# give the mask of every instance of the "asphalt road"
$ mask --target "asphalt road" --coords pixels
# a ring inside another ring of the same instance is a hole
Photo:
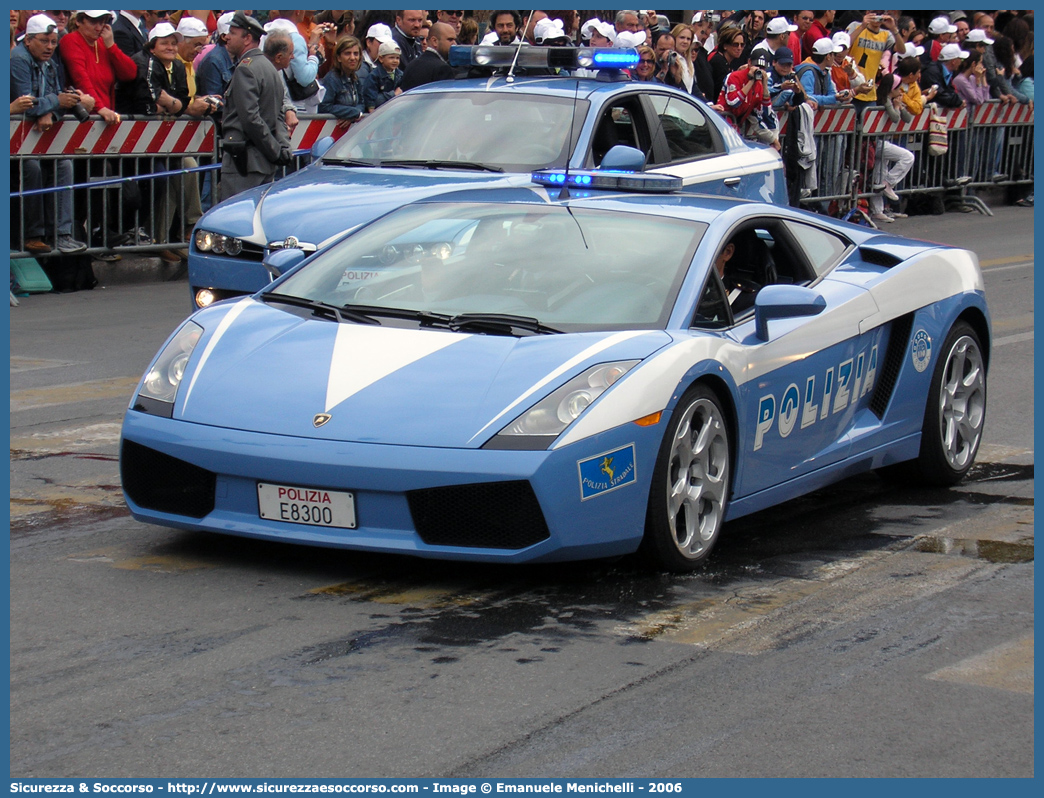
[[[120,418],[141,370],[189,307],[185,282],[118,286],[75,294],[32,296],[11,311],[11,776],[48,776],[1033,776],[1033,211],[999,206],[993,219],[974,214],[908,219],[890,226],[891,231],[975,248],[983,264],[995,335],[987,425],[978,465],[960,488],[932,491],[895,487],[870,474],[729,525],[708,567],[690,576],[644,573],[627,560],[526,568],[452,564],[322,550],[175,531],[134,523],[121,504],[116,457]]]

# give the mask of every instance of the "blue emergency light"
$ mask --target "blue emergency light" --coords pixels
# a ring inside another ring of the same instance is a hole
[[[487,45],[468,46],[456,45],[450,48],[449,62],[451,66],[476,66],[506,68],[514,64],[520,68],[559,68],[566,69],[589,68],[609,70],[619,70],[635,67],[641,58],[634,48],[624,49],[558,46],[548,47],[520,44],[503,46]]]
[[[642,174],[630,172],[598,171],[574,171],[544,169],[531,173],[531,180],[539,185],[550,187],[570,187],[614,191],[623,191],[649,193],[667,193],[680,190],[684,187],[682,178],[671,175],[657,174]]]

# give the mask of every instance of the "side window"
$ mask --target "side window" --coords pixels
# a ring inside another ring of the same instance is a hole
[[[643,122],[644,117],[637,97],[620,99],[612,105],[604,109],[592,140],[590,161],[597,167],[605,155],[613,146],[620,144],[636,148],[648,154],[649,150],[648,136],[644,133]]]
[[[815,271],[817,277],[822,276],[838,263],[852,243],[835,234],[810,225],[794,222],[788,220],[786,224],[788,229],[801,247]]]
[[[708,278],[690,326],[707,329],[715,329],[727,327],[730,322],[729,301],[725,294],[722,282],[713,271]]]
[[[723,150],[723,144],[701,108],[680,98],[654,94],[651,99],[669,149],[669,159],[665,163],[672,163],[720,154]]]

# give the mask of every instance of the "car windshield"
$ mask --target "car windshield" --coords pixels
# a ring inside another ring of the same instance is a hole
[[[353,308],[389,324],[383,309],[408,309],[450,320],[465,314],[505,314],[530,321],[531,332],[543,332],[664,328],[682,281],[707,225],[640,213],[529,203],[424,203],[401,208],[355,233],[313,260],[272,290],[275,296],[290,296],[332,308]],[[414,315],[413,320],[425,324],[427,320]],[[536,329],[534,321],[550,329]]]
[[[535,95],[459,91],[400,96],[351,128],[324,156],[324,162],[363,162],[392,165],[403,162],[451,164],[455,162],[475,164],[506,172],[526,172],[545,167],[564,167],[587,114],[588,101]]]

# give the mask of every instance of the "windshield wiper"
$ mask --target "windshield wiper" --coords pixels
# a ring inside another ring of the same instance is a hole
[[[512,335],[516,329],[539,334],[558,334],[563,331],[542,324],[537,318],[510,314],[490,313],[463,313],[449,318],[447,327],[455,331],[482,331],[504,335]]]
[[[275,302],[304,308],[311,309],[315,315],[331,317],[341,324],[347,321],[364,324],[381,324],[377,319],[356,310],[347,308],[341,308],[318,301],[296,296],[282,294],[275,292],[266,292],[259,295],[267,302]]]
[[[381,166],[380,162],[349,158],[325,157],[321,161],[325,164],[352,166],[377,167]]]
[[[350,303],[342,306],[342,310],[374,317],[378,316],[416,321],[420,322],[422,326],[435,326],[448,324],[452,317],[446,314],[441,314],[404,308],[364,305]]]
[[[454,160],[420,159],[393,159],[380,161],[380,166],[391,167],[423,168],[434,169],[455,169],[485,171],[497,173],[504,173],[504,168],[474,162]]]
[[[370,316],[403,319],[417,321],[423,327],[445,328],[455,332],[482,332],[500,335],[514,335],[516,330],[540,334],[557,334],[563,331],[542,324],[537,318],[510,314],[488,313],[465,313],[452,316],[440,313],[402,308],[354,304],[347,304],[341,309]]]

